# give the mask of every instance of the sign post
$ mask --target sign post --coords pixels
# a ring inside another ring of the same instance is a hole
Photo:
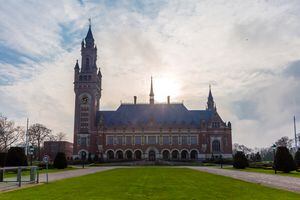
[[[46,165],[46,183],[48,183],[48,167],[49,159],[48,155],[44,155],[43,160],[43,161]]]

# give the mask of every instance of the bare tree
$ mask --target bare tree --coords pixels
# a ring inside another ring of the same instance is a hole
[[[233,152],[236,153],[237,151],[241,151],[244,152],[245,156],[246,155],[250,154],[253,150],[252,149],[245,146],[246,145],[241,145],[237,143],[234,143],[233,146]]]
[[[51,139],[52,135],[52,131],[45,126],[41,124],[36,123],[36,124],[31,125],[28,131],[28,133],[29,141],[32,145],[37,147],[38,155],[38,160],[42,159],[41,158],[41,146],[44,141]]]
[[[19,141],[20,138],[24,135],[24,131],[23,128],[19,127],[20,126],[15,127],[15,123],[14,122],[9,120],[5,117],[1,115],[0,116],[0,152],[3,151],[7,151],[11,145],[12,145]]]
[[[56,141],[62,141],[66,139],[66,134],[62,132],[60,132],[55,135]]]
[[[284,146],[290,149],[292,146],[292,141],[294,140],[287,138],[289,137],[285,136],[281,138],[275,142],[275,143],[277,147],[280,146]]]

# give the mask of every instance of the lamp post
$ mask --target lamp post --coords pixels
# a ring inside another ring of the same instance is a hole
[[[219,157],[220,157],[220,165],[222,169],[223,167],[223,158],[221,153]]]
[[[84,165],[86,157],[86,152],[84,151],[81,152],[82,168],[84,168]]]
[[[272,145],[273,153],[273,167],[275,171],[275,174],[277,174],[277,172],[275,164],[275,156],[276,144],[274,144]]]

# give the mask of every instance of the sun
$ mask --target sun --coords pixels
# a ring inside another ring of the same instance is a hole
[[[153,84],[154,90],[155,101],[161,103],[163,102],[167,102],[167,96],[170,96],[172,103],[172,99],[177,99],[175,98],[179,95],[180,89],[178,82],[174,79],[170,78],[162,77],[155,78],[154,76],[153,80]]]

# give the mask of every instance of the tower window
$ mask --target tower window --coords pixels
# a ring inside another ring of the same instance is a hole
[[[86,58],[86,68],[89,69],[89,58]]]

